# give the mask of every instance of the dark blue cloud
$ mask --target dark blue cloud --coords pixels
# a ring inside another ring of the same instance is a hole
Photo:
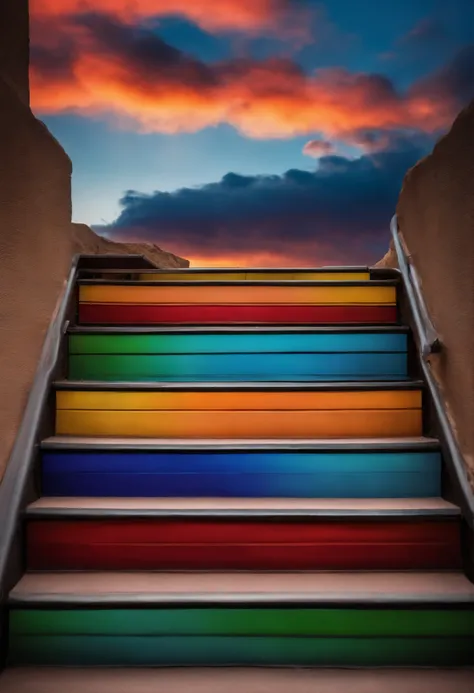
[[[276,250],[296,262],[317,263],[323,254],[326,260],[350,262],[374,262],[385,250],[388,238],[388,225],[395,208],[404,172],[427,152],[427,143],[423,135],[418,139],[414,133],[409,137],[392,138],[391,149],[371,153],[356,159],[333,156],[321,157],[317,170],[309,171],[290,169],[282,175],[245,176],[231,171],[219,181],[195,188],[183,188],[176,191],[145,194],[130,190],[121,199],[122,212],[112,225],[95,229],[115,240],[139,240],[155,243],[187,257],[238,256],[244,253],[271,253]]]
[[[432,98],[434,96],[449,99],[456,104],[459,110],[474,98],[474,43],[460,49],[451,62],[433,74],[419,81],[413,89],[418,97]]]

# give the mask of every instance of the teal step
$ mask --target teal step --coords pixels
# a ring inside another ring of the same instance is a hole
[[[407,574],[363,572],[340,573],[141,573],[87,572],[79,574],[28,573],[10,595],[10,665],[110,666],[231,665],[396,666],[457,666],[474,664],[474,587],[459,572],[435,573],[411,572]]]
[[[9,662],[11,666],[31,665],[54,666],[217,666],[239,665],[256,666],[421,666],[474,666],[474,637],[438,637],[427,634],[423,637],[410,637],[405,635],[398,637],[300,637],[292,635],[287,637],[247,636],[138,636],[68,635],[60,634],[37,637],[11,635],[11,653]],[[94,618],[100,621],[98,614]]]
[[[76,333],[69,336],[69,375],[70,379],[133,381],[149,380],[170,381],[221,381],[244,380],[264,381],[345,379],[374,378],[398,379],[407,377],[407,331],[396,330],[362,333],[357,331],[333,332],[288,331],[244,332],[232,331],[228,333],[188,331],[173,333],[163,331],[153,334]]]

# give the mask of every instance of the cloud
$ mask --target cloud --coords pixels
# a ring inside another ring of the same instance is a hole
[[[334,153],[335,149],[334,144],[330,142],[325,140],[311,140],[305,144],[303,148],[303,153],[308,156],[318,158],[322,156],[326,156]]]
[[[415,85],[405,94],[398,93],[389,79],[379,74],[355,73],[342,68],[321,69],[308,74],[293,60],[277,58],[263,60],[231,59],[209,64],[195,58],[169,45],[148,28],[131,26],[109,16],[98,14],[78,16],[67,25],[67,41],[59,30],[55,43],[54,32],[49,31],[43,42],[39,36],[32,54],[31,76],[32,104],[37,113],[46,114],[72,112],[92,117],[113,118],[123,126],[141,131],[166,133],[193,132],[223,123],[230,124],[245,136],[253,138],[285,138],[321,132],[325,138],[333,139],[348,131],[374,128],[393,129],[411,127],[432,132],[450,124],[472,83],[472,66],[474,46],[467,48],[448,68]],[[64,54],[64,70],[58,72],[56,65],[61,62]]]
[[[346,142],[355,146],[367,153],[373,153],[387,151],[408,151],[421,148],[428,150],[432,147],[434,139],[432,135],[416,130],[408,130],[361,129],[344,133],[343,138]]]
[[[308,8],[306,0],[30,0],[31,12],[34,18],[49,17],[64,17],[90,12],[107,13],[127,23],[134,23],[152,18],[167,16],[179,16],[187,19],[204,29],[214,32],[230,32],[243,31],[247,33],[301,33],[306,25],[308,16]]]
[[[434,17],[425,17],[420,20],[413,26],[411,30],[399,38],[397,44],[405,48],[431,47],[439,45],[439,43],[445,41],[449,34],[446,25],[438,19]]]
[[[433,74],[419,80],[415,87],[411,87],[410,94],[415,98],[427,102],[437,99],[447,104],[454,101],[458,104],[458,110],[474,98],[474,45],[463,47],[451,62]]]
[[[231,172],[217,182],[194,188],[183,188],[173,192],[156,192],[147,195],[136,191],[127,191],[121,201],[122,212],[112,225],[94,228],[114,240],[143,241],[155,243],[191,260],[194,265],[285,265],[352,264],[373,262],[385,252],[388,239],[388,226],[395,207],[404,172],[427,152],[413,139],[402,148],[368,155],[352,160],[337,156],[322,157],[316,171],[288,170],[282,175],[247,176]]]

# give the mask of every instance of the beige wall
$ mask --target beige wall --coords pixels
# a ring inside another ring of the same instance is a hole
[[[72,239],[69,229],[71,214],[70,180],[71,164],[66,154],[44,126],[34,118],[29,109],[0,75],[0,127],[2,145],[0,159],[0,437],[0,479],[3,472],[20,420],[37,364],[46,330],[71,263],[72,251]]]
[[[29,108],[29,33],[28,0],[0,0],[0,324],[0,481],[3,474],[21,418],[40,355],[45,334],[69,270],[73,254],[77,252],[96,253],[120,252],[119,246],[100,241],[87,227],[71,226],[71,163],[65,152],[43,124],[34,117]],[[160,267],[188,266],[188,262],[156,247],[148,247],[143,251]],[[123,252],[141,253],[141,247],[127,247]]]
[[[129,253],[144,254],[158,267],[187,267],[189,262],[154,246],[115,244],[99,238],[85,225],[71,224],[71,163],[64,151],[42,123],[35,118],[10,86],[3,81],[0,73],[0,131],[3,135],[0,159],[0,450],[0,480],[3,473],[18,427],[37,365],[45,334],[75,253]]]
[[[458,116],[449,134],[439,141],[433,152],[408,172],[403,185],[397,209],[400,228],[422,282],[423,293],[431,317],[443,342],[442,354],[433,358],[433,367],[444,393],[450,416],[455,425],[460,446],[471,472],[471,481],[474,481],[474,102]]]

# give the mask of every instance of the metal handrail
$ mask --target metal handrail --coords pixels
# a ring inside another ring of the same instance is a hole
[[[422,359],[426,362],[431,353],[437,353],[441,351],[442,345],[441,341],[431,320],[424,300],[422,294],[420,284],[416,270],[408,257],[407,257],[399,236],[397,217],[395,214],[391,221],[390,228],[399,266],[413,313],[413,317],[416,325]]]
[[[429,391],[439,425],[441,436],[450,464],[451,469],[457,481],[463,513],[469,526],[474,530],[474,496],[467,474],[467,467],[452,430],[438,385],[432,371],[429,356],[440,351],[442,347],[442,343],[430,318],[422,295],[417,273],[413,265],[407,257],[399,236],[397,216],[392,218],[390,227],[401,275],[412,313],[420,350],[420,364],[423,376]]]
[[[70,271],[54,311],[44,342],[40,358],[20,425],[7,464],[4,476],[0,484],[0,602],[4,600],[5,576],[6,568],[17,524],[24,492],[35,454],[36,438],[48,394],[50,382],[58,362],[60,347],[66,321],[67,311],[75,285],[80,255],[76,255],[73,259]]]
[[[119,260],[122,264],[131,266],[134,271],[144,267],[154,267],[149,260],[139,255],[124,255],[116,256],[77,254],[73,257],[70,270],[55,308],[44,340],[41,354],[19,428],[7,463],[5,473],[0,483],[0,606],[5,598],[6,570],[26,486],[36,453],[38,432],[49,392],[50,383],[58,363],[62,341],[68,325],[67,316],[76,283],[84,264],[107,265]]]

